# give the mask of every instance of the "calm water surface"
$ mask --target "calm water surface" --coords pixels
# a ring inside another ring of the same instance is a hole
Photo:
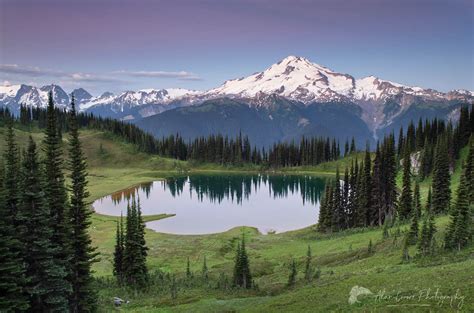
[[[178,234],[205,234],[222,232],[238,226],[250,226],[258,228],[261,232],[266,233],[271,231],[280,232],[302,228],[316,223],[319,210],[319,200],[324,187],[324,178],[290,175],[190,175],[192,176],[170,178],[163,181],[156,181],[121,191],[95,201],[93,205],[96,212],[108,215],[120,216],[121,212],[126,213],[126,207],[128,199],[133,196],[139,196],[143,215],[148,215],[164,213],[175,214],[177,216],[147,223],[147,227],[159,232]]]

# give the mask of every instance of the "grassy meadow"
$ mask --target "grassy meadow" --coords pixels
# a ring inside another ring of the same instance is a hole
[[[416,247],[410,247],[411,262],[402,262],[402,237],[409,225],[396,225],[389,230],[390,236],[384,239],[380,228],[354,229],[335,234],[318,234],[313,226],[292,232],[264,235],[253,228],[238,227],[219,234],[201,235],[173,235],[146,230],[146,239],[149,250],[148,265],[150,272],[173,273],[180,279],[184,277],[188,257],[193,274],[199,277],[205,256],[209,270],[209,283],[178,288],[175,298],[166,288],[135,291],[116,286],[111,279],[113,253],[117,218],[93,213],[90,233],[100,255],[94,269],[102,288],[99,288],[101,311],[106,312],[114,311],[112,300],[115,295],[131,301],[119,310],[130,312],[474,312],[474,246],[457,253],[440,251],[436,256],[428,258],[416,258]],[[171,175],[195,171],[221,172],[226,171],[259,171],[255,166],[229,167],[178,161],[140,153],[134,147],[108,134],[92,130],[81,130],[81,137],[84,150],[88,160],[90,201],[142,182],[161,179]],[[215,286],[222,272],[232,277],[235,248],[243,231],[245,235],[252,273],[258,288],[254,290],[224,290]],[[316,166],[285,169],[285,173],[312,175],[333,175],[337,166],[342,169],[356,157],[361,161],[363,154]],[[309,282],[303,279],[306,253],[309,245],[312,251],[312,265],[321,272]],[[353,286],[361,286],[369,289],[376,297],[361,297],[359,303],[349,304],[349,294]],[[443,216],[436,218],[436,242],[442,243],[449,218]],[[296,260],[298,272],[296,287],[286,287],[290,262]],[[20,146],[25,146],[29,132],[25,129],[18,129],[16,133]],[[452,181],[453,189],[458,185],[460,168],[458,163]],[[430,180],[421,183],[422,198],[426,196]],[[173,217],[163,215],[145,217],[149,220]],[[41,140],[42,134],[35,130],[32,134],[36,141]],[[3,142],[4,128],[0,128],[0,141]],[[368,247],[370,240],[374,244],[371,252]]]

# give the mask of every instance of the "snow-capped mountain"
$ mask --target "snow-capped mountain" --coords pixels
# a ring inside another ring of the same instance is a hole
[[[189,98],[201,93],[196,91],[178,88],[164,89],[149,89],[137,91],[126,91],[117,95],[107,92],[97,97],[93,97],[89,92],[82,88],[75,89],[69,96],[60,86],[54,85],[47,85],[40,88],[23,84],[17,85],[0,86],[0,106],[8,106],[14,113],[19,110],[20,105],[24,105],[38,107],[47,107],[48,92],[52,90],[54,103],[59,107],[66,107],[70,102],[72,93],[74,94],[76,102],[80,111],[90,111],[113,117],[118,113],[124,117],[130,110],[143,111],[143,115],[138,117],[147,116],[151,114],[155,114],[177,106],[173,102],[185,97]],[[182,105],[192,103],[192,99],[184,101]],[[152,106],[152,109],[146,106]]]
[[[408,86],[371,76],[357,79],[349,74],[336,72],[324,66],[311,62],[305,58],[294,56],[289,56],[265,70],[246,77],[227,81],[221,86],[206,92],[205,96],[209,98],[229,97],[238,98],[246,98],[251,105],[264,106],[272,102],[265,100],[268,95],[276,95],[308,105],[315,103],[352,103],[357,105],[362,109],[361,117],[371,129],[377,129],[392,122],[395,118],[407,110],[414,104],[427,101],[436,103],[454,101],[469,102],[474,100],[474,92],[465,90],[455,90],[445,93],[434,90]]]
[[[115,104],[115,110],[122,111],[127,108],[150,104],[166,104],[178,99],[185,97],[189,97],[200,94],[200,92],[196,91],[178,88],[172,88],[170,89],[145,89],[137,91],[126,91],[120,94],[116,95],[107,92],[98,97],[95,97],[88,100],[81,104],[81,109],[86,110],[94,106]]]
[[[47,85],[39,88],[22,84],[20,85],[16,85],[0,86],[0,106],[8,106],[15,112],[21,104],[29,106],[33,106],[46,107],[48,99],[48,93],[52,91],[54,101],[57,106],[61,107],[69,104],[69,97],[65,91],[60,86],[54,85]]]
[[[371,76],[357,79],[350,75],[336,72],[324,66],[311,62],[306,58],[294,56],[289,56],[265,70],[246,77],[227,81],[220,87],[210,90],[205,94],[210,97],[229,96],[244,98],[253,98],[261,94],[275,94],[305,103],[316,102],[353,101],[383,101],[400,94],[404,94],[424,97],[432,99],[446,99],[450,97],[473,97],[473,92],[462,90],[455,90],[447,94],[434,90],[408,86]]]
[[[167,110],[182,106],[191,105],[194,101],[194,97],[200,95],[199,91],[190,90],[178,88],[172,88],[168,89],[147,89],[136,91],[126,91],[117,95],[107,92],[98,97],[95,97],[81,103],[80,110],[94,113],[100,115],[129,120],[141,118],[163,112]]]

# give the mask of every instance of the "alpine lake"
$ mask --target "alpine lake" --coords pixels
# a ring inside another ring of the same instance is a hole
[[[315,224],[318,218],[320,199],[324,189],[326,179],[322,177],[295,175],[239,174],[195,174],[191,175],[170,177],[164,180],[145,183],[120,191],[99,199],[92,204],[97,213],[114,216],[126,215],[128,203],[132,197],[140,200],[142,215],[173,214],[174,216],[146,223],[147,228],[158,232],[185,235],[209,234],[223,232],[235,227],[244,226],[254,227],[264,234],[277,233],[299,229]]]

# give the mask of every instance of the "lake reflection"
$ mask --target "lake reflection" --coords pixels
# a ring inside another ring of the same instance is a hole
[[[222,232],[237,226],[250,226],[258,228],[263,233],[274,231],[278,232],[299,229],[316,223],[319,210],[319,201],[324,185],[324,179],[316,177],[289,175],[191,175],[184,177],[175,177],[162,181],[157,181],[130,188],[95,201],[93,205],[96,211],[103,214],[119,216],[121,212],[126,213],[126,202],[133,196],[139,196],[141,203],[143,215],[166,213],[177,214],[173,217],[147,223],[147,227],[160,232],[179,234],[204,234]]]

